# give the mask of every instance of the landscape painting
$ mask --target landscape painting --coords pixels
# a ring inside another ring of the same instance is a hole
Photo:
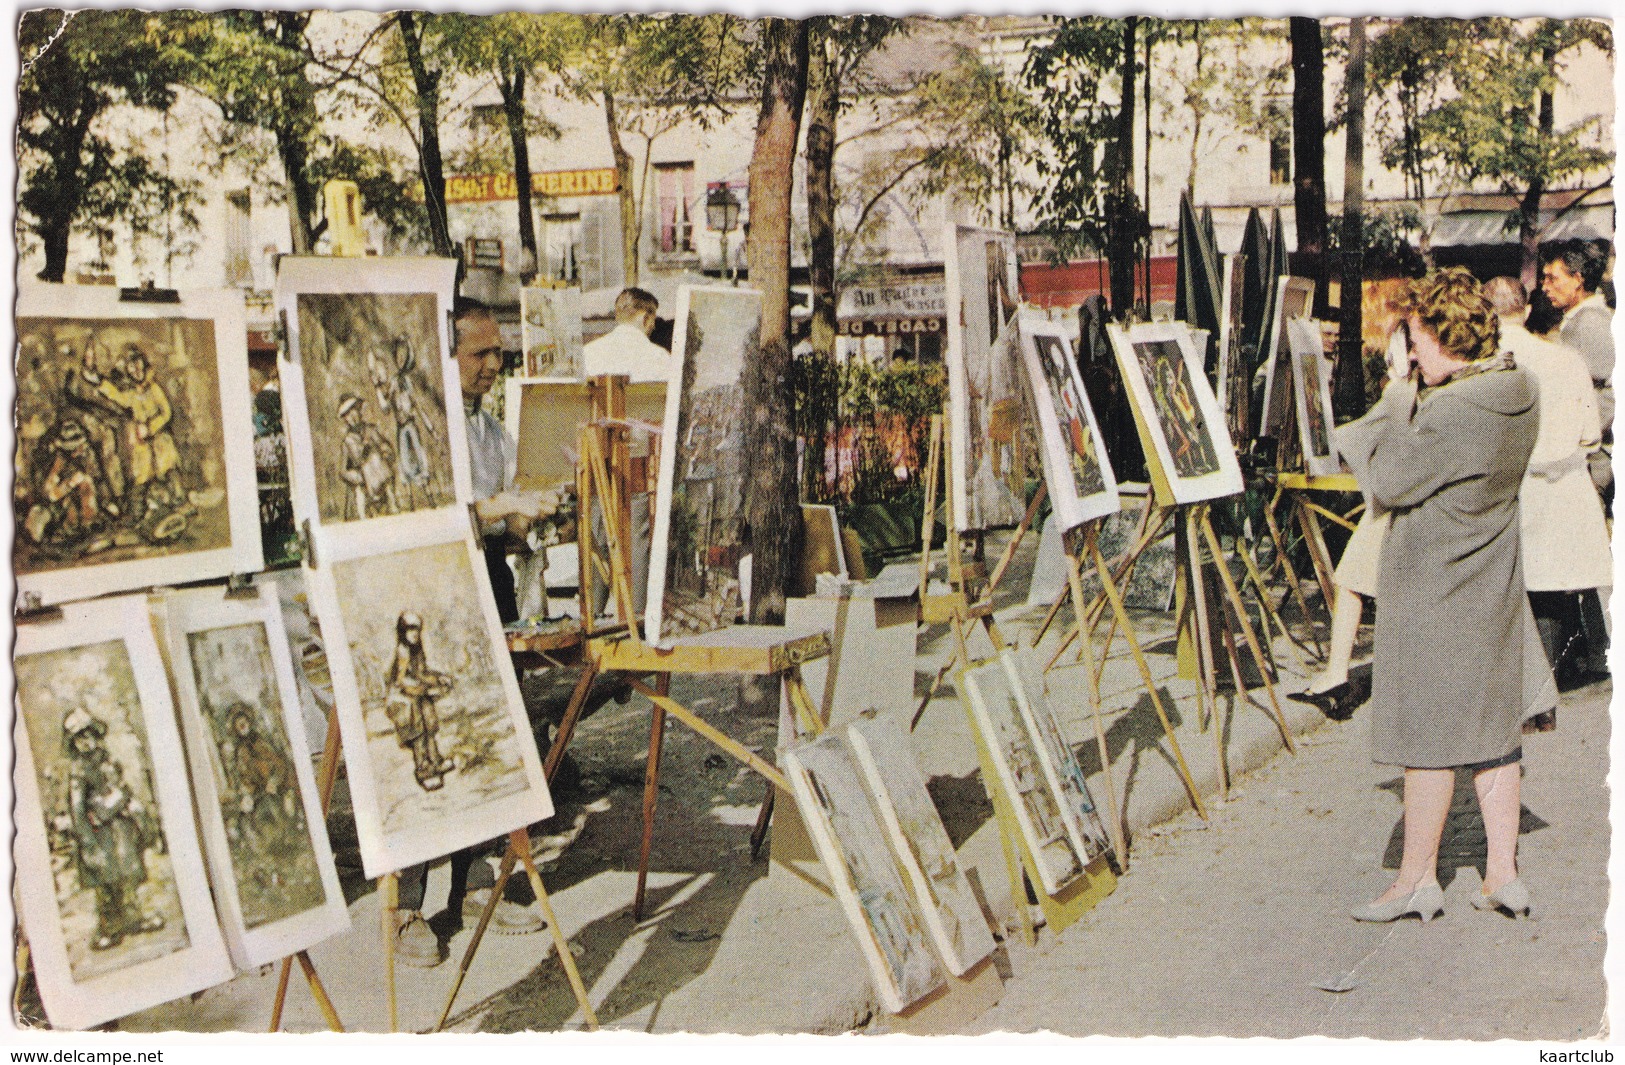
[[[848,727],[847,738],[876,810],[914,895],[940,957],[952,975],[961,976],[995,949],[995,941],[967,878],[961,870],[949,835],[931,798],[908,734],[896,718],[877,717],[861,719]]]
[[[372,537],[336,534],[323,538],[321,569],[308,575],[327,647],[366,875],[372,877],[442,855],[546,818],[552,807],[484,568],[464,516],[453,512],[390,537],[401,549],[369,554]]]
[[[274,587],[262,586],[256,600],[230,600],[215,590],[172,594],[163,601],[181,718],[198,802],[206,856],[215,877],[217,907],[235,962],[244,969],[286,957],[348,927],[349,920],[337,878],[310,760],[280,607]]]
[[[523,372],[526,377],[580,381],[584,378],[583,339],[583,324],[581,308],[581,289],[528,287],[521,289]]]
[[[1054,897],[1081,874],[1085,865],[1069,835],[1066,821],[1024,717],[1016,683],[999,659],[991,659],[960,672],[959,690],[967,705],[975,731],[991,757],[997,777],[984,783],[1002,790],[1018,824],[1028,853],[1037,867],[1042,890]]]
[[[203,289],[186,293],[177,304],[121,304],[116,288],[21,285],[17,301],[13,565],[21,589],[55,602],[160,583],[258,570],[261,559],[242,293]]]
[[[1294,319],[1307,318],[1311,313],[1314,301],[1315,283],[1309,279],[1284,275],[1277,280],[1277,290],[1268,335],[1267,361],[1260,419],[1259,435],[1279,437],[1292,400],[1290,385],[1291,361],[1289,334],[1286,324]]]
[[[964,530],[1016,525],[1025,513],[1027,484],[1039,464],[1023,378],[1017,315],[1019,290],[1014,234],[953,224],[945,234],[946,246],[951,250],[945,265],[948,306],[949,432],[952,466],[950,487],[957,526]]]
[[[1056,795],[1069,836],[1085,865],[1111,850],[1109,837],[1088,788],[1086,778],[1070,744],[1066,740],[1047,697],[1042,676],[1026,653],[1006,649],[1001,656],[1007,674],[1014,684],[1028,730],[1041,754],[1040,761],[1049,784]]]
[[[785,764],[802,816],[872,974],[884,1008],[896,1014],[944,984],[946,977],[930,947],[911,893],[896,863],[851,754],[839,735],[832,732],[787,750]]]
[[[1329,476],[1339,472],[1341,463],[1330,433],[1333,417],[1330,388],[1319,325],[1314,319],[1298,318],[1288,321],[1288,335],[1294,373],[1294,402],[1305,469],[1311,476]]]
[[[755,362],[761,322],[761,295],[752,289],[679,287],[674,348],[682,362],[681,387],[669,391],[663,424],[676,430],[662,443],[651,552],[645,628],[649,641],[664,646],[677,637],[715,631],[735,623],[744,606],[738,565],[750,549],[745,540],[745,373]]]
[[[444,507],[468,498],[464,418],[448,416],[461,405],[456,362],[448,357],[445,314],[449,293],[440,289],[442,261],[369,259],[318,263],[306,258],[289,258],[278,269],[278,304],[286,307],[291,357],[281,368],[297,518],[321,525],[350,523]]]
[[[1041,452],[1050,501],[1063,531],[1119,510],[1116,481],[1063,326],[1038,316],[1024,316],[1021,321],[1022,354],[1042,441]]]
[[[83,1027],[210,986],[231,976],[230,964],[212,912],[169,695],[143,596],[66,607],[63,621],[19,630],[14,660],[17,704],[17,889],[44,1004],[54,1026]]]
[[[1176,323],[1165,322],[1136,325],[1128,332],[1114,325],[1110,328],[1114,349],[1137,417],[1145,423],[1155,451],[1146,458],[1161,468],[1176,503],[1195,503],[1238,493],[1244,490],[1240,468],[1215,397],[1201,369],[1200,356],[1187,329]]]

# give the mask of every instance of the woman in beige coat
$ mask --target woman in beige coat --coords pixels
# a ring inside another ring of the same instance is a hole
[[[1367,494],[1393,514],[1380,563],[1372,698],[1375,761],[1404,767],[1404,843],[1399,875],[1381,897],[1353,911],[1356,920],[1389,921],[1414,912],[1426,922],[1443,910],[1443,893],[1437,879],[1438,850],[1458,767],[1472,770],[1487,841],[1486,872],[1476,907],[1529,912],[1529,896],[1517,873],[1515,853],[1520,807],[1521,724],[1525,706],[1526,607],[1520,545],[1518,494],[1538,430],[1535,381],[1499,349],[1498,319],[1474,278],[1457,267],[1416,282],[1404,307],[1413,376],[1391,384],[1369,415],[1338,430],[1338,446]]]

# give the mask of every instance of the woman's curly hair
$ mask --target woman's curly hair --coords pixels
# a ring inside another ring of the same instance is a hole
[[[1500,338],[1499,318],[1479,282],[1463,267],[1449,267],[1412,282],[1401,304],[1402,310],[1433,332],[1445,350],[1456,357],[1471,362],[1490,358],[1498,354]]]

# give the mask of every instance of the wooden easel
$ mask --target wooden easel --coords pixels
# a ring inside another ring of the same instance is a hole
[[[1289,503],[1291,517],[1297,524],[1309,551],[1311,562],[1328,610],[1335,597],[1334,569],[1320,523],[1322,517],[1352,531],[1356,524],[1347,516],[1337,514],[1313,501],[1313,492],[1350,493],[1360,491],[1352,473],[1312,476],[1302,472],[1281,471],[1277,476],[1275,492],[1265,513],[1277,550],[1277,558],[1295,592],[1306,619],[1310,617],[1297,574],[1287,554],[1287,549],[1275,512],[1284,497]]]
[[[668,714],[767,780],[771,784],[753,835],[753,854],[765,831],[777,789],[789,790],[789,782],[778,769],[668,695],[673,673],[731,673],[741,675],[779,675],[799,727],[815,735],[823,723],[800,675],[800,663],[827,655],[831,646],[826,632],[791,639],[777,626],[736,626],[717,635],[709,645],[683,644],[665,650],[644,641],[633,609],[628,427],[625,421],[625,377],[591,378],[593,418],[581,431],[577,477],[581,631],[558,641],[551,651],[579,646],[585,665],[544,763],[544,774],[551,782],[583,711],[594,679],[604,670],[631,674],[630,686],[652,702],[650,743],[643,800],[643,829],[632,913],[634,921],[642,921],[659,783],[659,764]],[[461,962],[436,1030],[443,1027],[515,864],[523,861],[567,968],[578,1001],[592,1029],[598,1025],[536,873],[526,830],[512,832],[494,887]],[[591,576],[596,573],[609,582],[618,622],[605,628],[594,626]],[[590,522],[594,500],[602,511],[606,540],[602,556],[594,543]],[[544,650],[540,644],[527,640],[521,650]],[[640,679],[654,673],[654,686]]]

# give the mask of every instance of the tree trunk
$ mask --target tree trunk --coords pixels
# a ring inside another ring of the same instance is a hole
[[[1348,105],[1344,185],[1344,206],[1340,244],[1341,274],[1339,316],[1339,338],[1334,405],[1337,418],[1346,420],[1364,414],[1365,388],[1362,351],[1364,116],[1366,97],[1366,18],[1354,17],[1350,22],[1349,54],[1346,72],[1346,94]]]
[[[44,267],[38,276],[41,281],[61,283],[65,278],[73,220],[84,198],[85,182],[82,154],[91,121],[100,112],[86,93],[72,121],[60,127],[62,135],[51,147],[52,166],[56,176],[51,195],[35,207],[30,203],[38,220],[34,230],[42,242],[45,259]]]
[[[1293,136],[1294,201],[1298,251],[1304,262],[1303,268],[1316,282],[1315,315],[1324,318],[1328,307],[1324,259],[1327,237],[1327,221],[1324,167],[1324,61],[1320,22],[1314,18],[1293,17],[1289,19],[1293,76],[1293,97],[1292,114]]]
[[[1539,231],[1538,227],[1540,204],[1545,188],[1544,176],[1537,174],[1519,203],[1519,237],[1522,253],[1520,277],[1526,290],[1534,290],[1538,277]],[[1554,130],[1554,98],[1549,88],[1540,94],[1537,122],[1541,144],[1548,144]],[[1549,45],[1542,49],[1542,67],[1549,70],[1555,68],[1556,50]]]
[[[419,126],[419,161],[432,242],[436,255],[454,257],[448,226],[443,163],[438,133],[438,104],[442,70],[427,68],[422,53],[422,30],[413,11],[402,11],[398,17],[406,55],[416,91]]]
[[[504,60],[497,81],[503,100],[504,112],[511,143],[515,172],[519,234],[521,249],[519,276],[522,284],[528,284],[536,275],[540,267],[532,201],[532,179],[525,122],[526,71],[522,66],[515,64],[510,68]]]
[[[639,280],[639,248],[641,229],[638,206],[633,180],[633,159],[623,146],[618,125],[614,96],[606,91],[603,96],[607,127],[614,165],[617,171],[620,207],[624,287],[635,287]]]
[[[753,557],[751,623],[782,624],[788,575],[800,553],[802,536],[791,417],[785,400],[790,394],[790,323],[789,290],[792,176],[809,68],[808,31],[805,21],[770,18],[763,23],[764,71],[761,108],[749,170],[750,229],[746,247],[751,285],[763,295],[763,312],[757,365],[747,369],[746,397],[747,452],[752,458],[746,496]]]
[[[811,347],[816,356],[833,360],[837,343],[836,244],[835,203],[833,184],[833,157],[835,152],[839,99],[836,65],[836,45],[830,20],[821,18],[809,41],[807,85],[807,124],[806,156],[811,302]]]
[[[287,204],[293,255],[307,255],[312,253],[315,241],[316,192],[307,174],[308,154],[306,145],[297,135],[284,128],[278,128],[275,133],[278,156],[283,168],[288,188]]]
[[[1124,20],[1121,74],[1122,100],[1117,119],[1114,144],[1111,149],[1110,190],[1107,197],[1107,233],[1111,312],[1119,319],[1126,319],[1134,299],[1135,265],[1135,246],[1139,229],[1138,206],[1132,185],[1134,124],[1136,86],[1135,71],[1136,65],[1135,46],[1138,16],[1130,16]]]

